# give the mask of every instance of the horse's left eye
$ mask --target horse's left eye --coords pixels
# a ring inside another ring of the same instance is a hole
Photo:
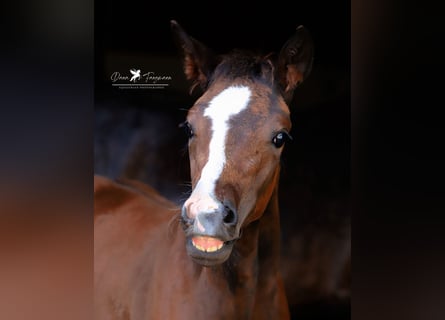
[[[292,139],[292,137],[285,131],[280,131],[273,137],[272,142],[276,148],[281,148],[284,144],[285,142],[293,140]]]

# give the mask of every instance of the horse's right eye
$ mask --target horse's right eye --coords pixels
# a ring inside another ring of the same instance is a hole
[[[193,129],[189,122],[186,121],[181,124],[180,125],[181,128],[183,128],[189,139],[193,137],[194,135]]]

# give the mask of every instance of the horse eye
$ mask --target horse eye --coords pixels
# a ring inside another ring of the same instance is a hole
[[[272,142],[276,148],[280,148],[283,146],[285,142],[292,140],[292,138],[288,133],[284,131],[280,131],[273,137]]]
[[[193,129],[189,122],[186,121],[182,123],[181,122],[180,127],[183,128],[189,139],[193,137],[194,135]]]

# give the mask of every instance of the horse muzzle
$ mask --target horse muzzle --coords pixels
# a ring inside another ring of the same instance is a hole
[[[186,235],[186,246],[187,252],[196,263],[206,266],[211,266],[223,263],[228,259],[232,251],[234,242],[238,238],[236,230],[236,226],[238,221],[238,217],[236,212],[231,206],[219,204],[216,208],[208,211],[195,212],[192,216],[188,211],[189,207],[184,205],[182,209],[181,219]]]

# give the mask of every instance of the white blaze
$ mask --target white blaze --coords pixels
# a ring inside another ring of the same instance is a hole
[[[248,87],[229,87],[213,98],[209,104],[209,107],[205,110],[204,115],[210,118],[212,123],[212,136],[209,147],[209,155],[208,160],[201,173],[201,178],[199,182],[207,187],[206,190],[213,192],[215,183],[221,174],[226,160],[225,153],[225,142],[228,129],[228,121],[230,117],[236,115],[246,108],[248,104],[251,92]]]
[[[209,153],[207,162],[203,168],[200,179],[197,184],[192,194],[185,204],[186,205],[190,204],[189,211],[189,216],[194,217],[200,212],[216,209],[218,205],[216,202],[214,195],[215,184],[222,172],[226,161],[225,150],[225,142],[227,133],[229,129],[228,122],[231,117],[238,114],[247,107],[251,94],[251,90],[247,87],[241,86],[237,87],[233,86],[225,89],[212,99],[203,115],[211,119],[212,134],[209,146]]]

